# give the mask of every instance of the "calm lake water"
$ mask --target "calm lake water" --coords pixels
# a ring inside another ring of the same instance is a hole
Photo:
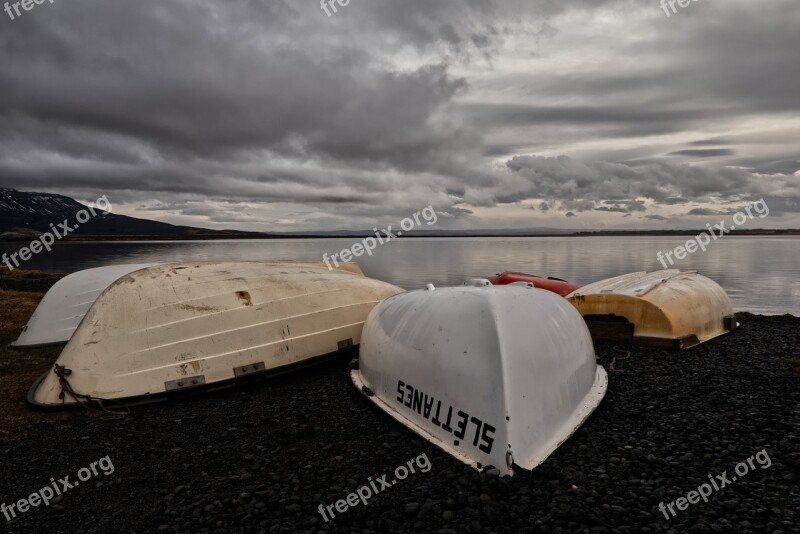
[[[428,238],[400,239],[379,247],[372,257],[361,256],[358,261],[366,275],[386,281],[407,289],[420,288],[430,282],[439,285],[456,285],[471,277],[485,277],[504,270],[513,270],[567,279],[579,285],[630,272],[663,268],[656,258],[657,251],[667,251],[686,242],[688,237],[648,237],[499,238]],[[736,309],[766,314],[800,313],[800,237],[741,237],[727,236],[709,245],[707,252],[699,251],[676,263],[675,267],[684,270],[696,270],[720,283],[728,292]],[[93,267],[125,263],[192,261],[288,259],[320,261],[324,251],[331,255],[357,242],[352,238],[337,239],[233,240],[207,241],[58,243],[50,253],[43,252],[26,262],[23,267],[55,272],[70,272]],[[0,243],[0,253],[17,252],[23,243]]]

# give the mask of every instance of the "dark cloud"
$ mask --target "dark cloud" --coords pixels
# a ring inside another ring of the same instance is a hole
[[[595,211],[604,211],[612,213],[628,213],[628,209],[616,206],[602,206],[600,207],[594,208]]]
[[[632,0],[471,0],[456,7],[448,0],[373,1],[349,5],[328,18],[317,3],[185,0],[73,1],[42,4],[16,21],[4,20],[0,38],[0,184],[20,189],[58,192],[89,199],[106,194],[118,204],[171,221],[257,229],[261,226],[363,226],[381,217],[400,218],[431,203],[444,214],[442,223],[481,225],[481,217],[501,219],[505,204],[526,201],[530,217],[614,217],[647,212],[647,220],[657,221],[657,211],[692,202],[724,213],[734,203],[768,197],[776,216],[798,213],[800,156],[797,149],[800,72],[795,67],[800,41],[800,7],[795,0],[774,0],[767,6],[741,0],[693,5],[692,13],[667,19],[657,7]]]
[[[733,141],[729,139],[705,139],[693,141],[688,143],[688,145],[695,146],[710,146],[729,145],[733,143]]]
[[[706,158],[725,156],[730,156],[735,154],[735,151],[731,149],[726,149],[720,148],[718,149],[687,149],[671,152],[667,155],[674,156],[680,156]]]
[[[605,211],[613,213],[622,213],[629,214],[632,212],[642,212],[646,211],[645,202],[640,200],[615,200],[613,201],[605,200],[601,202],[603,205],[595,208],[595,211]]]
[[[689,211],[686,215],[695,216],[712,216],[721,215],[725,213],[718,210],[716,210],[705,208],[694,208]]]
[[[564,202],[581,202],[612,204],[596,208],[597,211],[628,212],[633,208],[644,212],[643,199],[649,199],[658,204],[671,205],[689,199],[696,202],[737,202],[756,199],[765,193],[774,192],[778,197],[795,198],[800,190],[800,175],[757,175],[745,169],[728,167],[712,168],[682,164],[677,165],[664,163],[635,167],[609,162],[582,162],[566,157],[517,156],[506,162],[512,176],[489,202],[514,202],[530,198],[558,199]],[[624,202],[609,200],[617,198],[630,199]]]
[[[800,160],[796,159],[792,159],[790,160],[785,160],[762,162],[757,163],[753,168],[754,172],[762,174],[794,174],[800,171]]]
[[[624,107],[611,108],[606,106],[532,106],[501,104],[481,104],[471,103],[460,106],[459,110],[471,120],[483,126],[539,125],[551,123],[562,124],[590,124],[617,125],[649,123],[671,124],[675,126],[687,124],[692,121],[702,119],[698,114],[702,110],[688,109],[678,111],[658,110]]]

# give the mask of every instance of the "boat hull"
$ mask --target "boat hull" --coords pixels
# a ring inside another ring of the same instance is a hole
[[[638,272],[600,281],[581,288],[566,297],[585,318],[595,341],[673,348],[687,348],[712,339],[737,327],[731,303],[725,291],[715,282],[695,272],[682,272],[675,270],[649,272]]]
[[[541,463],[579,427],[599,404],[607,388],[607,374],[596,362],[591,338],[582,317],[564,299],[548,291],[520,286],[483,286],[471,285],[405,293],[389,298],[372,311],[365,324],[357,369],[352,370],[351,381],[378,407],[416,433],[477,470],[491,465],[507,475],[531,470]]]
[[[79,325],[86,313],[98,297],[116,280],[135,271],[155,265],[156,264],[125,264],[88,269],[71,274],[61,279],[46,293],[16,341],[9,345],[14,348],[36,348],[63,345],[67,343]]]
[[[564,297],[576,290],[578,286],[567,281],[550,277],[546,278],[528,274],[515,272],[503,272],[487,279],[494,285],[505,285],[522,282],[527,283],[532,283],[534,287],[550,291]]]
[[[395,286],[364,277],[355,265],[331,271],[323,264],[288,262],[231,262],[227,263],[190,263],[161,265],[137,271],[118,279],[95,301],[55,364],[71,371],[67,379],[72,390],[96,398],[113,400],[138,399],[185,391],[291,367],[355,346],[360,342],[363,323],[371,309],[385,298],[403,291]],[[77,403],[69,394],[62,400],[62,386],[56,373],[49,373],[34,389],[28,400],[38,406],[59,406]]]

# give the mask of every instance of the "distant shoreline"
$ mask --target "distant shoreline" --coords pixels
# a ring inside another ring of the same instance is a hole
[[[112,241],[199,241],[222,240],[276,240],[299,239],[354,239],[372,236],[371,232],[338,235],[324,234],[304,234],[300,235],[274,234],[218,235],[210,234],[176,235],[74,235],[65,237],[62,241],[67,242]],[[639,231],[608,231],[561,233],[499,233],[463,232],[455,233],[439,232],[407,234],[401,238],[523,238],[538,237],[559,238],[582,237],[616,237],[661,236],[665,237],[694,236],[707,231],[705,228],[690,230]],[[800,236],[800,229],[770,230],[757,230],[732,231],[725,236]],[[36,237],[30,235],[0,238],[0,242],[29,242]]]

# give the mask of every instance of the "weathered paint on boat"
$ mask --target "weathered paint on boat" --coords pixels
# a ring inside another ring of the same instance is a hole
[[[604,397],[608,375],[596,362],[592,341],[583,319],[568,302],[554,293],[521,285],[493,286],[484,278],[483,283],[473,280],[464,286],[429,289],[398,294],[379,304],[370,314],[365,324],[357,369],[350,374],[353,383],[387,414],[456,458],[478,469],[491,465],[506,474],[530,470],[540,464],[584,422]]]
[[[723,288],[714,281],[695,272],[681,272],[677,270],[665,270],[653,272],[636,272],[600,281],[578,289],[566,297],[586,319],[595,340],[681,348],[686,348],[719,336],[738,326],[733,313],[731,302]]]
[[[55,364],[71,371],[67,379],[76,392],[104,399],[137,399],[222,382],[288,367],[359,344],[364,321],[373,307],[385,298],[403,291],[398,287],[365,277],[355,264],[347,264],[332,272],[322,263],[274,262],[168,263],[135,271],[115,281],[94,303]],[[55,373],[50,371],[31,391],[28,401],[37,406],[61,406],[62,387]],[[71,404],[76,401],[67,394],[63,404]]]
[[[505,285],[522,282],[531,283],[535,287],[553,292],[563,297],[578,289],[578,286],[567,281],[552,277],[544,277],[516,272],[507,271],[488,278],[493,285]]]
[[[34,348],[48,346],[63,345],[69,340],[91,306],[95,301],[114,281],[132,272],[155,265],[156,264],[124,264],[88,269],[71,274],[58,281],[44,296],[17,340],[9,346],[16,348]]]

